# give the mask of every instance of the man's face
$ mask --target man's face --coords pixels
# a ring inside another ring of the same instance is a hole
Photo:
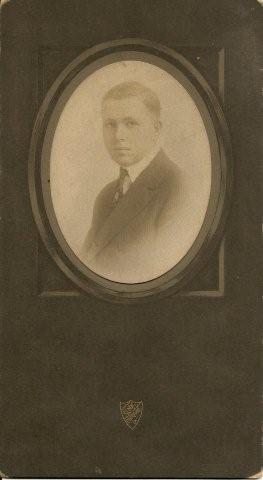
[[[158,138],[160,129],[160,123],[154,114],[149,111],[149,110],[139,98],[135,97],[128,97],[121,99],[109,99],[104,102],[102,108],[103,130],[104,141],[107,149],[110,155],[115,162],[124,167],[127,167],[140,161],[154,146]]]

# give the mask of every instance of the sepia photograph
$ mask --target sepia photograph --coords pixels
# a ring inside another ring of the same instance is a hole
[[[1,70],[3,150],[1,166],[2,207],[0,227],[2,231],[1,266],[2,292],[1,339],[1,394],[0,477],[11,479],[196,479],[259,478],[262,461],[262,368],[259,361],[262,333],[260,282],[262,275],[260,259],[262,222],[260,207],[261,128],[260,81],[262,74],[262,1],[253,0],[1,0],[2,66]]]
[[[158,66],[145,61],[127,60],[108,64],[87,75],[72,92],[62,108],[50,142],[50,136],[46,136],[50,143],[49,164],[50,194],[55,216],[65,241],[78,259],[93,272],[106,279],[129,284],[146,282],[161,276],[178,264],[192,246],[203,224],[209,201],[211,186],[211,151],[209,137],[201,114],[195,102],[178,78]]]

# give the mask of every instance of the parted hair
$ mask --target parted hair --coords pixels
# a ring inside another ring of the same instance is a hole
[[[136,81],[126,81],[118,84],[111,88],[104,96],[102,102],[102,106],[105,101],[113,99],[116,100],[125,98],[130,97],[137,97],[141,100],[151,113],[155,114],[159,119],[161,111],[161,106],[160,101],[156,93],[149,88]]]

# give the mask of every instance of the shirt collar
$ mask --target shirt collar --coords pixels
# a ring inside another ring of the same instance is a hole
[[[126,168],[129,174],[131,180],[133,183],[136,179],[142,172],[151,162],[157,154],[160,149],[158,142],[157,143],[153,149],[140,161]]]

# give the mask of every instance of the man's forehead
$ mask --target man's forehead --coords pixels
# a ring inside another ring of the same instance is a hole
[[[106,113],[111,112],[117,113],[121,113],[125,110],[127,113],[127,109],[135,113],[138,112],[138,109],[142,111],[148,110],[147,108],[140,97],[136,96],[129,96],[118,99],[112,98],[105,99],[102,104],[102,112]]]

